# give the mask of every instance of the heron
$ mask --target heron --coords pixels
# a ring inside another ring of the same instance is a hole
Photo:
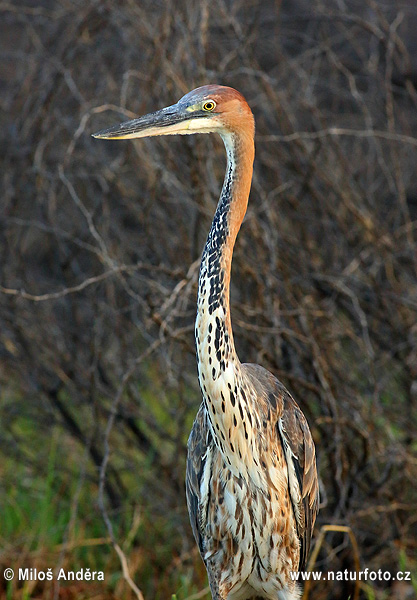
[[[255,124],[253,114],[243,95],[235,89],[219,85],[205,85],[188,93],[175,104],[94,134],[97,139],[124,139],[177,134],[218,133],[223,140],[227,156],[227,165],[223,186],[202,256],[199,274],[195,334],[198,374],[203,399],[189,436],[186,475],[186,498],[193,533],[206,569],[213,600],[298,600],[301,594],[295,574],[305,568],[318,507],[319,492],[314,444],[306,418],[292,396],[278,379],[262,366],[241,363],[235,349],[230,310],[230,286],[232,255],[236,239],[246,212],[253,173]]]

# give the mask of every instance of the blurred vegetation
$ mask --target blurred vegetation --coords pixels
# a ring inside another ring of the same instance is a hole
[[[231,85],[244,93],[255,114],[257,126],[255,171],[249,210],[236,247],[232,286],[232,315],[238,353],[243,361],[260,363],[274,372],[293,393],[307,416],[317,446],[322,502],[316,533],[323,524],[350,525],[358,543],[362,567],[386,571],[408,570],[417,575],[417,319],[416,235],[417,93],[417,10],[413,3],[396,0],[282,0],[231,0],[164,2],[145,0],[23,0],[0,3],[0,147],[1,151],[0,278],[0,476],[0,571],[7,567],[104,570],[105,582],[0,582],[0,599],[130,599],[139,597],[122,573],[127,571],[146,599],[209,599],[204,569],[190,531],[184,496],[185,444],[199,401],[193,334],[198,263],[221,185],[225,163],[223,144],[212,135],[111,143],[91,139],[90,132],[172,103],[192,88],[209,82]],[[354,558],[348,535],[327,534],[316,566],[323,571],[352,568]],[[361,598],[416,598],[415,583],[372,582],[361,588]],[[353,594],[347,583],[313,585],[310,598],[342,600]]]

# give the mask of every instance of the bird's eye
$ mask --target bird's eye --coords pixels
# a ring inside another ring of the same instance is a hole
[[[212,111],[215,107],[216,105],[214,101],[211,100],[206,102],[205,103],[203,106],[203,110],[208,111]]]

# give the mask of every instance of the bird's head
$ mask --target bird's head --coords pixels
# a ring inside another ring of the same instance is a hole
[[[104,139],[130,139],[163,135],[205,133],[217,132],[223,135],[229,133],[245,133],[254,136],[254,121],[252,113],[245,99],[239,92],[232,88],[218,85],[207,85],[198,88],[188,93],[175,104],[144,116],[98,132],[92,137]]]

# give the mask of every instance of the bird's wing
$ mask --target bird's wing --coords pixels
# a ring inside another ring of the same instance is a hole
[[[203,549],[202,527],[206,517],[207,506],[208,498],[201,498],[202,494],[202,481],[208,461],[210,461],[210,449],[212,445],[212,439],[205,412],[203,405],[201,405],[194,422],[188,442],[188,448],[186,474],[186,490],[187,502],[191,525],[195,539],[202,555],[204,554]]]
[[[257,365],[243,365],[252,382],[256,382],[256,387],[267,403],[271,423],[274,427],[277,435],[277,442],[281,444],[288,468],[288,486],[296,523],[297,532],[300,542],[300,552],[299,571],[304,569],[309,551],[312,532],[318,510],[319,492],[314,444],[306,418],[294,400],[284,386],[268,371]]]
[[[303,413],[288,392],[283,388],[282,394],[283,404],[283,412],[278,421],[277,427],[281,440],[288,466],[288,481],[290,494],[297,525],[297,531],[300,541],[300,553],[299,570],[303,570],[309,553],[311,537],[318,509],[319,492],[316,466],[315,447],[308,425]]]

